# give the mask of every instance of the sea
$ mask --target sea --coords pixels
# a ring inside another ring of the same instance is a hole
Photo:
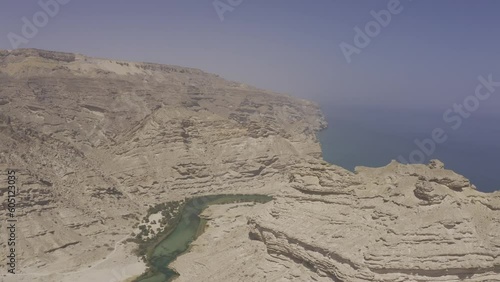
[[[403,163],[427,163],[432,159],[439,159],[445,164],[445,168],[450,169],[466,177],[482,192],[491,192],[500,190],[500,115],[475,112],[466,118],[454,113],[448,113],[447,118],[442,118],[446,110],[426,110],[352,106],[333,107],[329,106],[322,106],[322,110],[329,124],[328,128],[318,134],[322,147],[324,159],[330,163],[338,165],[346,169],[353,171],[356,166],[378,167],[388,165],[393,159]]]

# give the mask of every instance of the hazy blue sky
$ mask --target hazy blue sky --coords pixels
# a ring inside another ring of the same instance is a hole
[[[232,11],[224,13],[224,21],[220,20],[211,0],[104,1],[100,0],[73,0],[62,8],[28,43],[20,46],[82,53],[87,55],[139,61],[148,61],[189,66],[220,74],[226,78],[273,90],[319,101],[340,104],[383,105],[413,108],[428,108],[445,109],[474,93],[478,75],[492,74],[500,82],[500,0],[438,0],[401,0],[402,11],[393,18],[360,54],[352,56],[352,62],[348,64],[339,47],[340,42],[353,43],[355,25],[362,28],[373,18],[369,11],[387,9],[388,0],[345,1],[245,0]],[[20,35],[23,24],[22,16],[32,20],[34,14],[41,9],[37,1],[3,0],[0,12],[0,49],[12,49],[7,36],[10,31]],[[500,106],[500,89],[479,109],[483,112],[495,112]]]

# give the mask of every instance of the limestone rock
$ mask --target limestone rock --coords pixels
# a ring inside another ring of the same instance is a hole
[[[357,167],[354,173],[324,162],[316,135],[326,124],[318,106],[310,102],[232,82],[196,69],[166,65],[98,59],[75,54],[29,49],[0,52],[0,170],[15,169],[18,177],[19,260],[23,266],[15,276],[1,276],[1,281],[123,281],[142,272],[145,266],[130,252],[134,246],[125,242],[149,206],[197,195],[242,193],[274,195],[275,200],[263,205],[236,204],[210,207],[204,215],[210,219],[205,233],[194,243],[190,252],[179,257],[172,265],[181,274],[180,281],[500,281],[500,193],[482,194],[464,177],[444,168],[444,164],[434,159],[427,165],[404,165],[394,162],[380,168]],[[0,200],[5,204],[6,188],[0,188]],[[0,249],[6,249],[5,240],[0,240]]]
[[[0,52],[0,168],[17,170],[19,190],[18,200],[19,246],[18,260],[23,263],[16,281],[62,281],[94,266],[113,251],[116,243],[130,236],[135,225],[150,205],[202,194],[239,193],[271,193],[287,183],[287,175],[282,172],[304,155],[318,157],[322,154],[314,133],[326,125],[318,106],[310,102],[235,83],[196,69],[148,63],[138,63],[92,58],[81,55],[32,49]],[[5,203],[6,191],[1,187],[0,200]],[[0,240],[0,248],[6,249],[5,240]]]
[[[331,191],[330,186],[323,187],[317,182],[299,183],[317,191],[325,191],[319,196],[304,192],[299,195],[281,196],[265,210],[249,219],[252,237],[261,241],[267,246],[267,251],[277,256],[284,256],[309,266],[317,273],[323,273],[335,281],[500,281],[500,231],[499,210],[491,207],[497,197],[476,191],[462,176],[438,167],[429,168],[423,165],[405,165],[392,163],[384,168],[357,168],[357,174],[346,177],[346,183],[352,183],[352,178],[358,177],[360,183],[342,189],[353,192],[340,195]],[[315,174],[303,171],[303,179]]]

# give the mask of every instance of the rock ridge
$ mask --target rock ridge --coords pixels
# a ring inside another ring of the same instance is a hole
[[[31,49],[19,49],[0,53],[0,169],[15,169],[19,179],[19,236],[21,272],[15,279],[4,275],[4,281],[88,281],[88,276],[97,281],[124,281],[143,270],[143,265],[129,253],[133,245],[124,241],[151,205],[195,196],[219,194],[267,194],[276,198],[271,203],[255,206],[248,205],[214,206],[207,210],[210,219],[206,231],[194,244],[192,250],[175,261],[172,266],[180,273],[179,281],[328,281],[500,281],[500,193],[480,193],[465,177],[446,169],[443,163],[433,159],[428,165],[403,165],[394,161],[382,168],[359,167],[351,172],[323,161],[316,133],[327,126],[318,104],[234,82],[196,69],[167,65],[100,59],[77,54]],[[5,204],[6,190],[1,188],[0,199]],[[126,269],[138,269],[130,275]],[[5,249],[5,242],[0,241],[0,248]]]

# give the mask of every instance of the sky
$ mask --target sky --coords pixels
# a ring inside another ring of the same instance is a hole
[[[23,37],[25,41],[17,44],[19,48],[36,48],[79,53],[91,56],[136,61],[145,61],[194,67],[220,75],[225,78],[315,101],[322,104],[419,109],[444,110],[474,94],[479,74],[486,78],[490,73],[495,81],[500,81],[500,16],[500,0],[441,0],[437,1],[403,0],[396,6],[395,0],[346,0],[342,1],[328,0],[156,0],[144,1],[60,0],[59,9],[44,23],[42,3],[53,2],[57,0],[24,1],[4,0],[0,12],[0,49],[13,49],[12,34]],[[482,113],[497,113],[500,106],[500,89],[479,107]],[[23,35],[24,18],[33,24],[37,14],[40,27],[30,39]],[[356,26],[370,39],[368,44],[355,44]],[[376,28],[371,11],[392,17]],[[358,50],[351,54],[349,63],[340,46],[343,42]],[[371,23],[373,36],[367,35],[366,26]]]

